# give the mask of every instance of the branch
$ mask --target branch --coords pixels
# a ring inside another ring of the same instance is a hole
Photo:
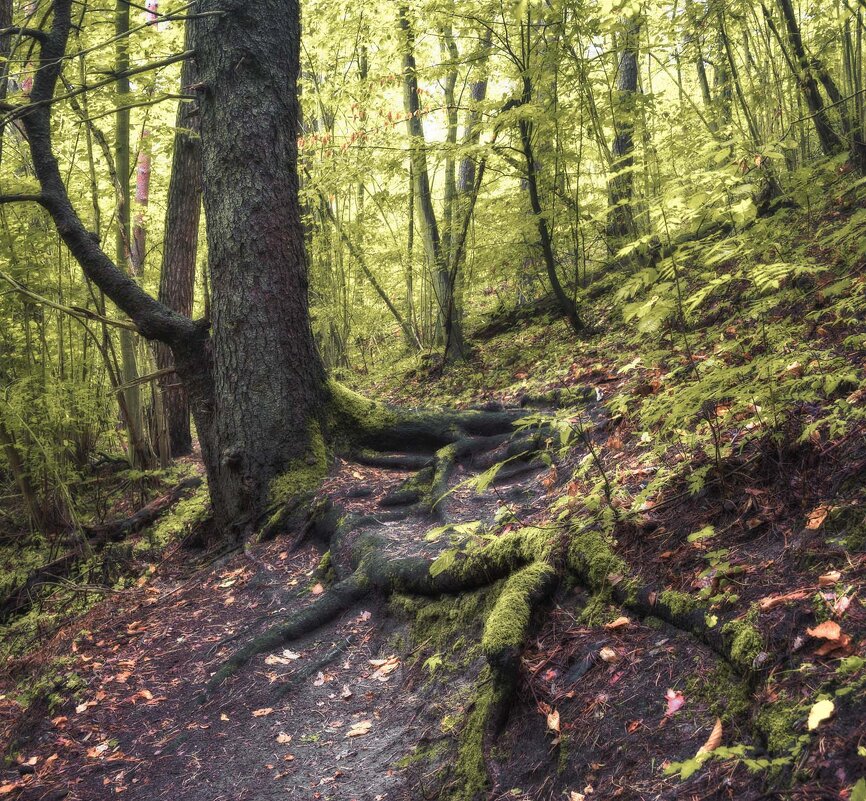
[[[36,72],[30,102],[20,112],[36,175],[41,187],[42,204],[51,215],[60,236],[88,278],[102,290],[132,321],[124,325],[132,326],[144,337],[161,341],[172,347],[183,347],[189,355],[195,353],[202,343],[205,332],[190,319],[171,310],[146,293],[105,254],[96,238],[87,230],[73,207],[52,148],[50,107],[61,71],[71,27],[71,8],[73,0],[55,0],[50,34],[40,49],[39,68]],[[165,60],[160,63],[172,63],[190,55],[191,50]],[[131,74],[142,72],[144,67],[124,72]],[[87,90],[83,88],[74,94]]]
[[[113,320],[84,307],[76,306],[67,306],[53,301],[30,290],[5,272],[0,269],[0,278],[10,284],[16,292],[36,302],[67,314],[77,319],[98,321],[104,324],[137,332],[138,328],[134,323],[122,320]]]
[[[20,202],[33,202],[44,205],[44,197],[40,194],[9,194],[7,195],[0,195],[0,204],[4,204]]]
[[[17,106],[0,121],[0,127],[32,113],[34,109],[53,104],[115,83],[118,79],[132,76],[164,67],[192,57],[195,53],[192,49],[144,65],[117,72],[111,72],[105,79],[84,85],[61,95],[53,96],[53,85],[51,94],[22,106]],[[34,90],[31,94],[31,98],[35,97],[35,83]],[[56,76],[51,82],[56,83]],[[36,72],[39,78],[40,72]]]
[[[45,32],[39,29],[26,27],[11,26],[0,29],[0,37],[8,35],[18,35],[31,38],[43,43],[47,40],[48,36]]]

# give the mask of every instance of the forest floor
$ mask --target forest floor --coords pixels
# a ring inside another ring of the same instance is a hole
[[[866,609],[862,603],[866,556],[842,542],[853,526],[836,505],[821,505],[843,474],[856,477],[864,468],[861,430],[832,441],[812,442],[784,454],[758,443],[696,495],[677,485],[614,524],[613,548],[630,572],[668,598],[708,598],[704,635],[617,603],[614,596],[564,579],[541,609],[521,657],[517,688],[494,747],[475,754],[469,734],[486,663],[477,642],[502,583],[451,598],[371,597],[311,634],[252,660],[203,701],[201,690],[232,650],[329,590],[322,544],[309,539],[293,550],[285,537],[216,559],[178,547],[129,588],[116,592],[64,626],[37,650],[13,662],[0,682],[0,741],[10,759],[0,781],[0,793],[14,799],[183,799],[187,801],[301,800],[368,801],[484,797],[533,801],[625,799],[846,799],[857,801],[866,767]],[[653,392],[651,372],[611,370],[601,346],[574,348],[562,322],[544,322],[494,336],[474,363],[475,383],[418,372],[401,382],[369,382],[365,390],[407,404],[424,399],[516,407],[530,395],[570,386],[586,399],[579,416],[585,436],[554,462],[488,485],[480,494],[466,480],[480,471],[470,460],[456,471],[439,521],[417,516],[380,526],[395,555],[437,552],[489,530],[499,535],[527,526],[557,528],[559,508],[581,508],[581,485],[570,478],[576,465],[591,449],[624,485],[638,490],[652,473],[640,451],[640,434],[607,412],[609,399]],[[373,514],[407,473],[340,461],[321,490],[350,512]],[[733,631],[729,649],[705,635],[707,626]],[[712,546],[693,534],[713,524]],[[859,497],[842,511],[859,510]]]

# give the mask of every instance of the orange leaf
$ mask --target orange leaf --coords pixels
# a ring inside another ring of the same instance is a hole
[[[252,711],[252,716],[257,717],[263,717],[269,715],[274,711],[273,708],[267,707],[268,708],[263,708]]]
[[[625,616],[621,616],[614,621],[605,625],[604,628],[610,630],[614,630],[626,626],[628,626],[631,622],[629,618]]]
[[[808,592],[804,590],[799,590],[793,592],[781,595],[769,596],[759,600],[758,604],[761,611],[768,611],[779,605],[794,601],[802,600],[808,597]]]
[[[833,621],[825,621],[816,627],[807,629],[807,634],[816,638],[830,640],[839,640],[842,634],[839,624]]]
[[[817,530],[822,526],[831,510],[831,507],[825,505],[821,505],[812,510],[807,516],[806,528],[812,530]]]
[[[709,737],[702,747],[699,749],[698,754],[702,754],[709,753],[717,749],[721,743],[723,732],[722,721],[718,717]]]

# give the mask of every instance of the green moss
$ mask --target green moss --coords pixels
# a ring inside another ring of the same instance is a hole
[[[695,673],[687,683],[686,696],[701,700],[708,704],[712,713],[727,723],[748,714],[752,707],[750,690],[746,682],[740,679],[729,666],[722,664],[708,674]]]
[[[74,661],[73,657],[59,657],[52,660],[38,677],[27,677],[15,687],[11,695],[25,710],[42,700],[46,703],[49,714],[53,712],[66,702],[78,700],[87,685],[86,681],[70,668]]]
[[[735,668],[747,673],[753,669],[757,658],[763,649],[763,637],[759,630],[753,625],[754,613],[750,612],[744,619],[731,621],[725,624],[722,629],[722,634],[729,638],[730,643],[729,648],[730,659]]]
[[[415,616],[411,629],[413,643],[424,646],[423,651],[419,652],[419,657],[428,652],[440,652],[447,657],[442,667],[447,668],[470,661],[477,655],[479,647],[477,636],[466,637],[467,633],[477,631],[488,613],[494,593],[490,587],[471,593],[464,593],[456,597],[447,596],[425,603],[406,596],[392,596],[392,604]]]
[[[148,553],[159,553],[172,542],[177,542],[187,536],[207,519],[210,513],[210,501],[207,485],[204,481],[192,494],[181,500],[146,533],[133,547],[133,555],[142,556]]]
[[[757,729],[766,739],[768,750],[773,754],[785,753],[794,750],[798,747],[800,739],[797,729],[805,714],[804,708],[784,696],[776,701],[763,707],[756,717],[755,724]]]
[[[501,691],[489,677],[483,675],[479,683],[481,688],[475,696],[473,707],[467,718],[466,723],[461,733],[456,766],[456,772],[459,782],[448,797],[452,801],[469,801],[481,795],[487,790],[489,783],[484,754],[484,739],[485,731],[491,712],[501,700]]]
[[[314,577],[320,581],[327,583],[333,582],[336,577],[332,562],[331,551],[327,550],[323,555],[314,571]]]
[[[657,602],[666,608],[676,618],[684,617],[691,613],[703,608],[699,600],[690,594],[672,590],[665,590],[658,594]]]
[[[511,575],[506,581],[486,622],[482,639],[482,650],[488,659],[496,660],[506,653],[516,653],[522,647],[531,618],[534,598],[554,575],[554,569],[546,562],[536,562]]]
[[[613,551],[613,542],[601,532],[593,530],[584,530],[573,535],[568,549],[568,565],[595,590],[599,590],[609,585],[609,576],[629,577],[630,572],[626,563]]]
[[[428,765],[437,761],[444,757],[448,749],[448,744],[444,739],[429,745],[420,746],[416,746],[412,752],[401,757],[396,763],[397,767],[406,768],[415,765],[423,764]]]
[[[294,499],[316,489],[328,471],[328,450],[318,422],[313,422],[308,433],[308,444],[304,455],[290,463],[285,471],[271,482],[269,493],[271,504],[279,507],[277,515],[282,514],[282,508]]]
[[[609,590],[603,590],[594,594],[582,609],[578,618],[578,622],[583,625],[590,626],[600,626],[614,618],[610,601],[611,599]]]
[[[332,435],[344,444],[352,445],[354,440],[363,440],[398,423],[398,414],[386,406],[351,390],[338,382],[331,380],[328,384],[329,401],[327,422]]]

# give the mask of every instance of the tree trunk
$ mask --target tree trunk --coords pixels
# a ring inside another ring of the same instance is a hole
[[[117,78],[115,86],[118,109],[115,118],[115,167],[118,180],[116,248],[116,262],[124,266],[136,278],[136,266],[132,257],[130,183],[131,165],[129,141],[130,137],[130,109],[122,107],[129,103],[130,84],[129,77]],[[128,435],[128,451],[131,464],[140,468],[149,468],[153,462],[153,455],[145,435],[137,359],[135,333],[121,329],[120,336],[123,384],[128,388],[124,390],[125,421]],[[129,36],[130,8],[126,0],[117,0],[115,8],[115,69],[119,74],[129,69]]]
[[[407,116],[407,127],[410,140],[411,169],[414,180],[413,190],[419,226],[433,278],[435,313],[434,340],[441,344],[441,331],[439,325],[446,302],[445,295],[448,291],[447,282],[442,279],[447,276],[447,267],[444,263],[442,241],[433,203],[431,183],[428,170],[425,138],[422,121],[416,61],[414,54],[414,35],[409,19],[409,8],[401,5],[398,16],[398,22],[403,38],[404,109]]]
[[[288,469],[314,460],[323,436],[320,417],[325,394],[325,373],[315,346],[308,314],[308,277],[298,193],[297,142],[300,115],[297,95],[300,37],[299,0],[210,1],[201,3],[201,11],[225,10],[225,16],[196,19],[193,38],[202,90],[201,109],[204,202],[212,292],[213,333],[212,340],[213,407],[195,409],[217,520],[240,532],[256,521],[266,505],[272,480]],[[183,374],[191,366],[178,364]]]
[[[70,201],[51,143],[51,106],[70,34],[72,0],[54,0],[50,30],[40,43],[40,60],[23,124],[41,191],[38,200],[51,215],[61,237],[88,277],[129,317],[142,336],[170,345],[179,375],[186,383],[202,446],[216,525],[225,534],[245,535],[268,509],[273,480],[288,470],[297,481],[279,485],[289,493],[311,488],[326,471],[324,416],[326,403],[325,374],[315,348],[308,314],[307,275],[298,197],[297,156],[300,13],[298,0],[206,0],[198,10],[211,13],[196,19],[193,37],[201,82],[201,124],[203,148],[203,180],[212,282],[213,335],[208,337],[208,325],[179,315],[144,292],[123,268],[112,262],[86,229]]]
[[[608,182],[609,207],[607,225],[607,235],[616,248],[618,241],[637,235],[632,205],[634,182],[634,139],[636,104],[638,88],[638,52],[641,23],[638,17],[626,22],[627,28],[620,57],[613,100],[613,117],[615,128],[615,136],[611,148],[612,162],[611,166],[612,174]]]
[[[463,330],[463,310],[462,293],[465,250],[459,232],[468,227],[474,205],[474,194],[477,190],[476,183],[476,159],[473,153],[466,152],[460,162],[457,179],[455,203],[456,223],[454,229],[458,236],[451,236],[451,246],[448,253],[449,263],[448,273],[450,282],[449,303],[445,317],[446,350],[445,355],[447,360],[463,359],[465,355],[465,344]],[[470,107],[466,115],[463,136],[463,145],[467,150],[479,146],[481,131],[481,115],[480,106],[486,99],[488,84],[487,64],[492,42],[492,33],[487,29],[480,43],[481,53],[475,67],[479,77],[470,85]]]
[[[538,164],[535,157],[532,143],[533,127],[529,119],[522,117],[519,122],[520,139],[526,166],[526,183],[532,211],[534,216],[540,244],[552,290],[563,313],[576,333],[581,333],[585,327],[574,302],[566,293],[558,277],[552,235],[542,209],[538,184]],[[522,106],[530,103],[532,98],[532,83],[529,75],[525,74],[523,80]]]
[[[177,110],[172,169],[168,195],[162,265],[158,300],[166,306],[187,317],[192,316],[201,205],[201,143],[197,110],[193,103],[181,100]],[[159,380],[171,456],[176,458],[190,453],[192,446],[189,400],[187,390],[175,375],[166,375]],[[188,59],[183,65],[181,76],[181,93],[188,93],[197,80],[195,63]],[[162,342],[155,345],[156,364],[160,371],[175,366],[171,349]],[[188,23],[185,36],[188,47],[191,42],[191,26]]]
[[[791,0],[778,0],[788,35],[788,39],[799,69],[798,78],[802,92],[808,106],[823,153],[828,156],[840,152],[842,148],[842,141],[831,126],[809,58],[804,46],[800,29]]]

